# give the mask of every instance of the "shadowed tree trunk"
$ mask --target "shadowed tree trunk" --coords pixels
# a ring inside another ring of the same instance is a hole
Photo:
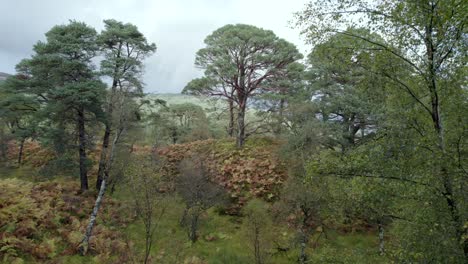
[[[233,137],[234,135],[234,103],[232,99],[228,99],[229,107],[229,118],[228,133],[230,137]]]
[[[284,110],[286,102],[284,98],[281,98],[279,103],[278,114],[278,122],[277,126],[274,131],[274,132],[276,135],[280,135],[282,131],[283,120]]]
[[[106,164],[107,160],[107,155],[109,144],[109,140],[111,132],[111,125],[106,122],[104,137],[103,137],[101,153],[100,158],[98,172],[96,183],[96,189],[99,190],[103,179]]]
[[[0,160],[4,161],[7,160],[8,143],[8,139],[6,136],[5,131],[3,127],[0,127]]]
[[[184,227],[184,226],[186,223],[188,215],[188,210],[190,209],[189,206],[186,206],[184,209],[181,219],[179,221],[179,226]]]
[[[308,226],[308,222],[312,217],[311,208],[307,208],[306,206],[301,206],[301,207],[303,218],[301,222],[299,230],[300,240],[300,249],[299,262],[302,264],[307,263],[308,256],[307,255],[306,250],[309,240],[308,236],[310,235],[310,227]]]
[[[307,257],[306,250],[305,252],[308,242],[308,233],[305,229],[306,221],[305,217],[304,220],[300,229],[300,248],[299,263],[303,264],[307,263]]]
[[[384,242],[384,229],[383,224],[379,221],[378,225],[379,239],[379,249],[380,255],[384,255],[385,251]]]
[[[80,175],[81,191],[85,191],[88,190],[87,164],[86,163],[87,159],[86,154],[86,142],[85,125],[85,121],[84,110],[81,106],[79,110],[78,108],[78,116],[77,123],[78,129],[79,151],[79,163]]]
[[[245,142],[245,136],[246,138],[245,129],[245,115],[247,100],[247,98],[244,91],[246,89],[242,89],[237,92],[237,96],[239,100],[238,104],[237,123],[238,127],[237,128],[237,146],[238,148],[242,148]],[[243,78],[241,75],[241,83],[243,82]]]
[[[25,138],[22,138],[20,142],[18,157],[18,166],[21,166],[22,162],[23,154],[24,145],[25,141]]]
[[[198,212],[195,212],[193,216],[192,214],[190,221],[189,238],[193,244],[194,243],[198,240],[197,232],[198,226],[198,220],[199,216]]]
[[[239,107],[237,122],[238,123],[237,136],[237,146],[238,148],[242,148],[245,142],[245,106],[243,107]]]
[[[258,226],[255,226],[254,231],[254,247],[255,263],[257,264],[261,264],[263,263],[261,254],[260,245],[260,231]]]

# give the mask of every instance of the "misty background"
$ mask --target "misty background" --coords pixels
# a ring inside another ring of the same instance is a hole
[[[124,0],[102,0],[98,1],[88,0],[73,1],[69,0],[60,1],[48,0],[37,1],[23,0],[1,0],[0,4],[2,11],[0,18],[0,72],[15,74],[15,66],[21,59],[30,57],[32,53],[32,47],[37,41],[46,39],[44,34],[55,25],[67,23],[70,19],[84,22],[94,27],[99,32],[103,27],[102,20],[111,18],[136,25],[149,41],[157,44],[157,53],[145,61],[146,71],[144,75],[145,91],[153,93],[179,93],[191,79],[202,76],[202,71],[194,67],[195,53],[204,46],[203,40],[216,29],[227,24],[241,23],[254,25],[266,29],[273,30],[275,34],[295,44],[302,53],[306,54],[307,49],[298,30],[292,29],[290,24],[295,12],[300,11],[308,1],[304,0],[292,0],[288,1],[276,0],[171,0],[142,0],[138,1]]]

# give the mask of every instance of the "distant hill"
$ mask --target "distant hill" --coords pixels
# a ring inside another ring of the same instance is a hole
[[[205,109],[212,109],[216,107],[219,108],[224,108],[224,103],[220,100],[215,100],[215,99],[203,96],[197,96],[180,94],[170,93],[162,93],[160,94],[148,94],[147,97],[155,99],[155,98],[163,100],[169,105],[188,103],[190,103],[201,106]]]
[[[226,100],[223,100],[223,98],[214,98],[206,96],[200,96],[188,95],[177,93],[161,93],[159,94],[153,93],[146,95],[150,99],[160,99],[165,100],[168,106],[172,105],[177,104],[191,103],[202,107],[206,111],[214,113],[221,113],[227,111],[228,107]],[[251,118],[255,118],[254,116],[259,109],[254,105],[248,105],[247,115]]]
[[[0,72],[0,82],[6,80],[7,78],[8,77],[12,75],[6,73]]]
[[[211,97],[203,96],[186,95],[182,94],[170,93],[162,93],[160,94],[149,94],[146,96],[150,99],[161,99],[165,101],[170,108],[171,105],[178,104],[191,103],[197,105],[201,107],[208,113],[212,115],[216,118],[219,118],[219,114],[223,113],[227,114],[228,109],[228,105],[226,101],[221,98],[216,99]],[[249,107],[246,113],[248,118],[251,120],[257,120],[258,118],[256,115],[258,110],[253,106]]]

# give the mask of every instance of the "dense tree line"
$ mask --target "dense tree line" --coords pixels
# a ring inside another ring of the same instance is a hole
[[[465,223],[467,218],[466,195],[464,187],[467,177],[463,164],[467,157],[463,147],[466,143],[466,97],[466,64],[466,37],[463,32],[466,21],[461,1],[378,1],[372,4],[358,1],[321,1],[320,5],[311,3],[298,17],[298,21],[311,41],[317,44],[310,58],[312,65],[322,56],[340,60],[335,66],[325,63],[318,66],[316,81],[326,81],[326,86],[321,86],[319,103],[326,102],[323,109],[334,116],[322,119],[328,123],[341,122],[342,152],[326,154],[335,157],[316,164],[312,174],[316,177],[328,176],[345,178],[349,181],[363,180],[362,195],[368,197],[368,210],[375,211],[376,220],[380,223],[390,220],[402,231],[400,238],[403,246],[402,259],[426,262],[443,261],[461,262],[468,254]],[[342,72],[343,61],[353,66]],[[326,109],[338,101],[337,109]],[[329,49],[325,54],[319,49]],[[423,257],[416,257],[418,252]]]
[[[113,20],[104,20],[105,29],[99,34],[91,27],[81,22],[72,21],[68,24],[56,26],[46,33],[46,41],[37,43],[34,47],[34,53],[31,59],[25,59],[16,66],[17,74],[7,79],[3,86],[2,117],[11,128],[13,133],[19,130],[19,141],[23,143],[27,138],[37,138],[47,145],[52,145],[59,157],[58,160],[64,159],[68,162],[73,162],[72,157],[65,155],[75,148],[79,153],[79,171],[82,191],[88,190],[88,171],[90,164],[86,154],[96,141],[92,138],[97,134],[89,132],[103,123],[105,130],[103,140],[96,188],[99,189],[104,174],[108,173],[109,161],[109,148],[111,135],[118,135],[125,124],[114,124],[122,120],[125,111],[132,111],[128,103],[118,104],[135,97],[142,96],[141,73],[143,59],[152,54],[156,48],[154,44],[150,44],[134,25],[126,24]],[[111,87],[106,91],[106,85],[103,81],[105,77],[111,78]],[[101,58],[99,69],[94,63]],[[118,105],[123,108],[117,110]]]

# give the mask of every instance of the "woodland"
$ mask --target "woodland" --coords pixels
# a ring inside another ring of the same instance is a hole
[[[157,53],[158,40],[149,39],[130,21],[104,20],[100,33],[84,21],[73,21],[52,27],[33,47],[33,55],[16,63],[16,71],[0,82],[0,263],[256,263],[467,263],[468,257],[468,59],[468,3],[463,0],[320,0],[311,2],[292,16],[291,26],[300,30],[311,52],[303,55],[295,45],[270,30],[247,24],[228,24],[217,29],[204,38],[204,45],[196,54],[194,64],[204,75],[187,83],[180,94],[166,95],[148,94],[143,80],[145,60]]]

